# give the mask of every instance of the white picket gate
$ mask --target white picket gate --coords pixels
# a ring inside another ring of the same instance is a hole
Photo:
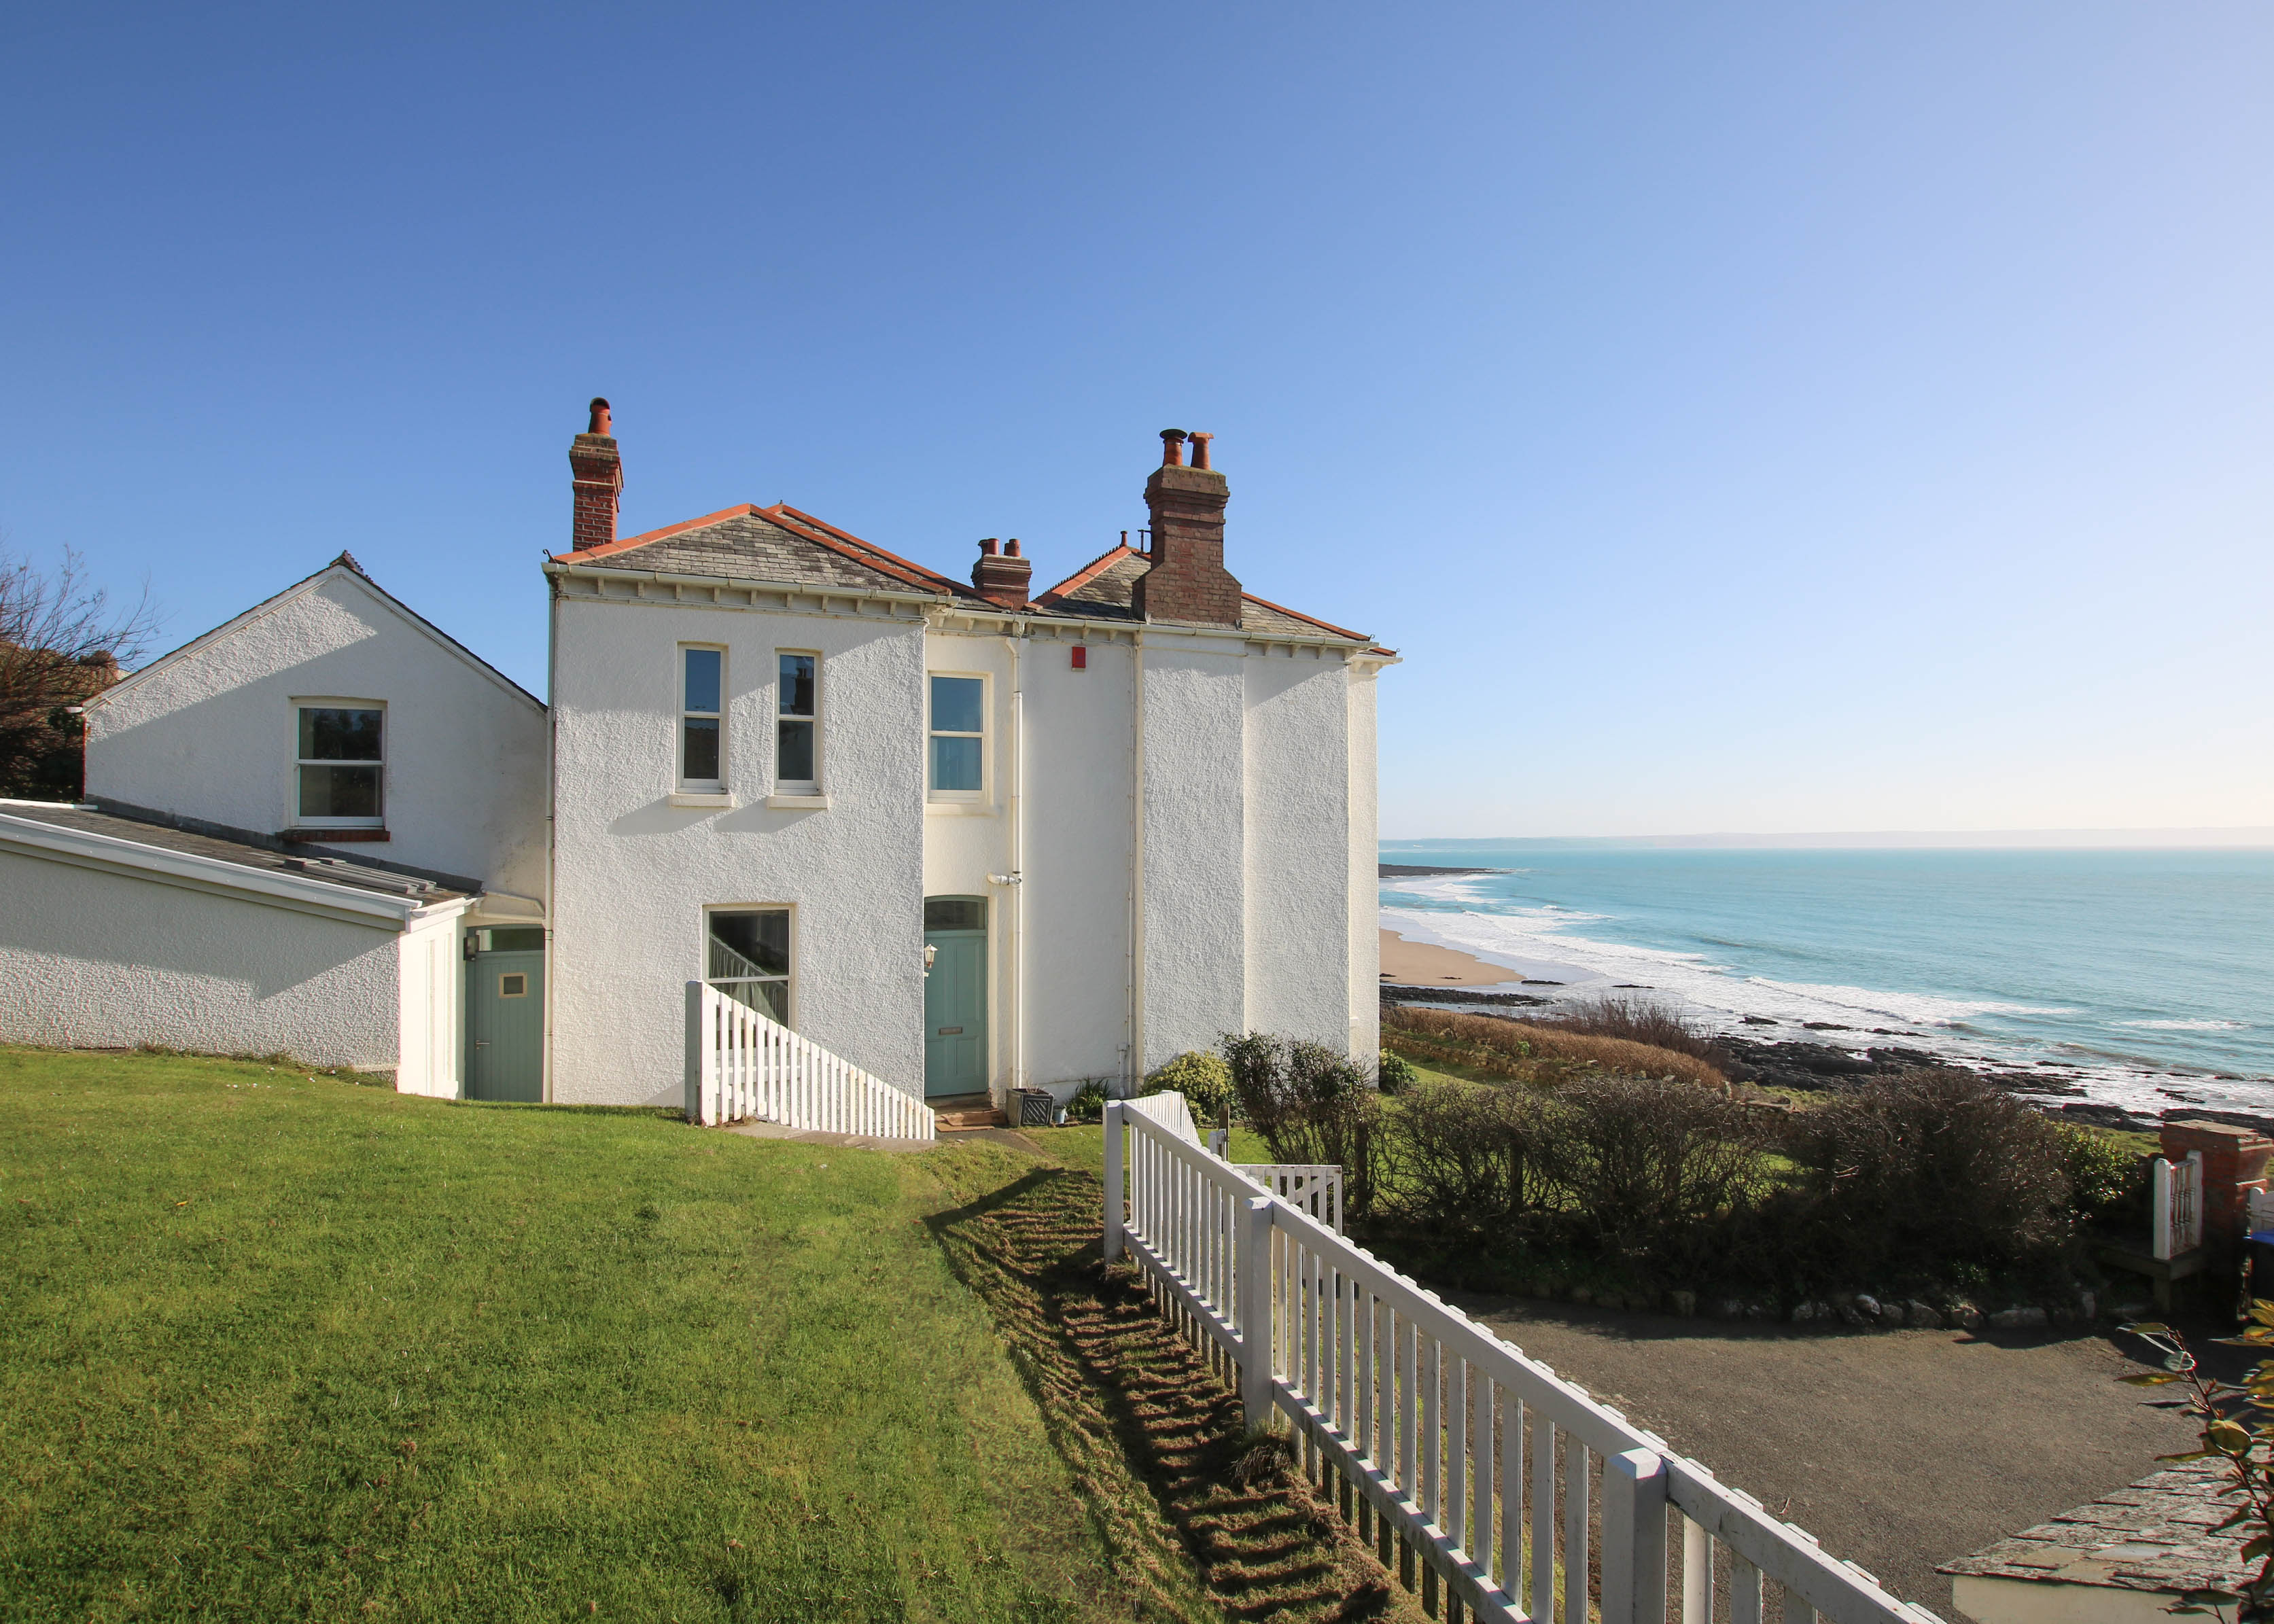
[[[2201,1246],[2202,1236],[2202,1156],[2200,1151],[2189,1153],[2183,1162],[2172,1162],[2159,1156],[2153,1161],[2151,1171],[2151,1255],[2157,1260],[2168,1260]]]
[[[685,1110],[689,1121],[708,1125],[740,1120],[771,1122],[798,1129],[926,1141],[936,1139],[936,1114],[919,1099],[890,1085],[703,981],[687,982],[686,1080]]]
[[[1104,1256],[1133,1255],[1170,1316],[1193,1340],[1233,1365],[1250,1425],[1284,1412],[1300,1438],[1309,1469],[1322,1462],[1340,1477],[1342,1506],[1389,1560],[1393,1540],[1423,1566],[1424,1599],[1441,1590],[1452,1613],[1490,1623],[1632,1624],[1762,1624],[1773,1598],[1785,1624],[1939,1624],[1933,1613],[1889,1595],[1862,1568],[1828,1557],[1812,1538],[1469,1319],[1293,1203],[1265,1191],[1173,1124],[1173,1109],[1118,1101],[1106,1106]],[[1681,1530],[1679,1573],[1669,1574],[1669,1523]]]
[[[1338,1234],[1344,1231],[1343,1200],[1344,1169],[1333,1164],[1234,1164],[1235,1169],[1273,1195],[1303,1211]]]

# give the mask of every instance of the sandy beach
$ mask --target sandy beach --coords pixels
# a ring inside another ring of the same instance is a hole
[[[1409,941],[1387,928],[1380,929],[1381,981],[1397,984],[1510,989],[1521,983],[1522,973],[1504,966],[1490,964],[1465,952],[1439,945]]]

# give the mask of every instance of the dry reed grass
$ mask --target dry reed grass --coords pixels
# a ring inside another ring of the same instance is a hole
[[[1557,1026],[1429,1009],[1388,1005],[1382,1011],[1385,1041],[1394,1039],[1413,1058],[1446,1060],[1487,1072],[1532,1082],[1554,1083],[1577,1071],[1592,1070],[1640,1076],[1670,1077],[1720,1090],[1728,1080],[1719,1068],[1696,1055],[1621,1038],[1566,1030]]]

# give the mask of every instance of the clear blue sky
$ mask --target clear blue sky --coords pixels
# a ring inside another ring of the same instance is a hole
[[[1381,682],[1385,836],[2269,824],[2274,808],[2274,12],[2258,4],[2076,4],[1013,7],[13,7],[0,24],[0,538],[38,560],[75,545],[114,583],[148,578],[178,642],[350,549],[381,583],[534,689],[544,682],[540,553],[568,539],[568,442],[591,394],[612,397],[627,464],[626,530],[778,498],[958,573],[981,535],[1019,535],[1050,576],[1135,527],[1159,427],[1210,430],[1233,492],[1228,560],[1252,591],[1374,633],[1407,654]]]

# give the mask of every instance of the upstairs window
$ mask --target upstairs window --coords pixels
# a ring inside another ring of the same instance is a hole
[[[776,790],[788,794],[817,792],[817,655],[784,652],[779,655],[779,715],[777,729]]]
[[[722,788],[723,651],[716,648],[684,647],[681,650],[682,670],[680,738],[680,781],[683,786],[706,792]]]
[[[378,827],[383,824],[384,711],[380,708],[331,704],[305,704],[297,708],[297,824],[320,827]]]
[[[930,727],[929,781],[931,793],[951,799],[977,799],[983,787],[985,684],[983,678],[933,675],[930,679]]]
[[[790,1018],[790,913],[787,908],[712,910],[707,914],[706,980],[723,993],[787,1026]]]

